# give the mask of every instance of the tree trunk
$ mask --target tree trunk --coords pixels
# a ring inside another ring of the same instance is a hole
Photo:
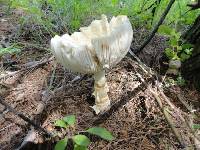
[[[194,81],[194,82],[198,89],[200,89],[200,14],[195,21],[193,25],[187,32],[183,37],[184,37],[186,41],[194,45],[194,48],[192,56],[185,62],[183,63],[182,68],[182,72],[185,77],[191,77]]]
[[[186,38],[186,41],[192,44],[197,44],[197,42],[200,38],[200,14],[196,19],[193,25],[186,33],[183,37],[185,40]]]

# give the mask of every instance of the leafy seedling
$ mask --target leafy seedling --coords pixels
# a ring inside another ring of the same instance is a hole
[[[68,136],[57,142],[54,149],[57,150],[65,150],[67,147],[68,140],[71,139],[73,141],[74,145],[74,150],[88,150],[88,146],[89,146],[91,142],[89,138],[87,136],[80,134],[70,136]],[[112,134],[106,129],[101,127],[92,127],[85,131],[81,131],[84,132],[86,132],[90,134],[98,136],[105,140],[110,141],[114,140],[114,138]],[[62,119],[56,120],[55,122],[55,126],[57,126],[61,128],[65,128],[65,129],[69,127],[74,127],[76,120],[76,119],[75,115],[70,115],[68,116],[67,116]]]
[[[68,140],[69,139],[65,138],[57,142],[56,147],[55,145],[55,150],[65,150],[66,146],[67,146]]]
[[[73,126],[74,126],[76,121],[75,115],[70,115],[63,118],[64,123],[65,121],[68,125]]]
[[[97,127],[92,127],[94,128],[90,128],[87,130],[85,131],[91,134],[96,135],[102,138],[103,139],[110,141],[114,140],[114,138],[112,134],[107,130],[105,128]]]
[[[56,120],[54,125],[58,127],[65,128],[67,128],[67,124],[65,123],[66,122],[60,119],[58,120]]]

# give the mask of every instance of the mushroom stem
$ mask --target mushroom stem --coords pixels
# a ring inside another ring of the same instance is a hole
[[[104,70],[100,70],[100,71],[94,74],[95,83],[94,84],[94,91],[93,95],[95,96],[95,105],[92,107],[96,113],[97,115],[100,112],[104,111],[110,108],[109,105],[110,107],[110,102],[107,92],[109,91],[106,81],[105,72]]]

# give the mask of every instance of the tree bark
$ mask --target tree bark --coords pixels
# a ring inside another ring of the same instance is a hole
[[[197,40],[198,42],[200,38],[200,14],[196,19],[192,27],[187,31],[185,35],[183,35],[183,38],[188,42],[192,44],[198,44]]]
[[[183,63],[182,68],[182,72],[185,77],[191,77],[193,80],[197,88],[200,90],[200,14],[196,19],[193,25],[186,33],[183,37],[187,42],[193,44],[194,46],[193,54],[192,55],[187,61]]]

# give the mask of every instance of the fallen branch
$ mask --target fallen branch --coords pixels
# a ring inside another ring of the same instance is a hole
[[[170,101],[164,93],[162,88],[161,85],[162,82],[157,81],[157,82],[156,86],[159,91],[159,93],[165,101],[175,112],[179,117],[180,119],[187,128],[195,140],[195,142],[200,141],[200,139],[192,128],[189,122],[185,120],[185,119],[180,112],[179,112],[177,107],[172,103]],[[177,138],[178,141],[180,141],[181,146],[186,146],[181,141],[181,138],[178,132],[174,127],[172,123],[171,125],[171,120],[169,116],[169,112],[163,108],[164,109],[162,111],[168,123],[172,129],[172,130]],[[144,65],[136,55],[132,52],[130,53],[139,64],[140,67],[144,69],[141,70],[146,70],[143,72],[147,72],[150,75],[158,77],[158,74],[152,71],[148,66]],[[155,92],[154,91],[150,90],[150,91],[152,94],[155,98],[160,108],[161,106],[163,107],[163,105],[160,98],[157,94],[155,95]],[[148,87],[147,83],[145,83],[144,79],[140,76],[137,75],[142,82]],[[188,109],[190,108],[188,107],[187,107]]]
[[[148,67],[143,63],[141,61],[130,49],[129,51],[130,55],[133,56],[134,59],[138,62],[141,67],[142,70],[146,73],[148,73],[152,75],[154,74],[150,68]]]
[[[177,115],[178,115],[180,119],[188,129],[191,134],[195,140],[193,141],[197,141],[200,142],[200,138],[192,128],[192,123],[189,122],[191,121],[186,120],[178,110],[179,109],[175,106],[174,105],[173,109]],[[160,92],[166,102],[168,102],[169,101],[167,97],[163,92],[162,90],[161,92]],[[191,116],[195,116],[195,115],[192,109],[189,109],[191,114],[193,115]]]
[[[141,76],[140,74],[136,74],[139,79],[149,90],[152,94],[156,100],[158,104],[159,107],[163,113],[164,116],[166,120],[173,132],[181,146],[181,147],[185,147],[185,145],[182,140],[181,136],[171,121],[173,119],[171,119],[167,110],[166,107],[164,107],[161,100],[159,96],[159,94],[158,94],[153,90],[152,90]],[[158,79],[158,74],[153,72],[150,68],[143,64],[139,58],[132,52],[130,52],[130,53],[139,64],[139,65],[145,73],[147,73],[152,76],[156,76]],[[174,108],[174,105],[170,103],[169,103],[171,107]],[[160,88],[159,85],[158,88]],[[169,100],[167,101],[169,102]]]
[[[48,45],[42,45],[42,46],[38,44],[34,44],[26,42],[17,42],[17,44],[20,44],[24,46],[22,47],[31,47],[42,50],[49,51],[51,50],[45,47],[48,47]]]
[[[37,61],[31,65],[26,65],[26,64],[23,66],[28,66],[20,70],[13,72],[11,72],[11,73],[0,76],[0,80],[10,77],[11,77],[19,73],[23,73],[25,71],[29,69],[36,68],[37,68],[46,64],[49,62],[50,62],[55,58],[53,57],[52,57],[48,59],[43,59],[40,61],[39,62]]]
[[[34,139],[35,140],[37,136],[35,131],[34,131],[32,128],[24,138],[23,142],[22,143],[16,150],[20,150],[25,149],[28,144],[32,142],[34,143]]]
[[[159,107],[163,114],[166,120],[173,132],[178,141],[181,146],[181,147],[185,147],[185,144],[184,144],[180,134],[179,132],[174,126],[172,122],[172,120],[168,112],[166,107],[164,107],[164,104],[163,106],[162,101],[160,97],[159,98],[159,94],[156,93],[158,92],[156,92],[149,86],[148,85],[142,77],[138,74],[136,74],[140,80],[149,90],[154,97],[157,102]]]
[[[148,44],[152,39],[155,35],[155,34],[158,30],[159,26],[162,24],[168,13],[170,9],[175,1],[176,0],[170,0],[170,1],[168,5],[162,15],[159,21],[155,26],[150,35],[146,40],[140,47],[141,48],[135,49],[134,50],[131,46],[131,51],[134,51],[132,52],[137,53],[143,50],[146,45],[148,45]]]
[[[163,106],[161,100],[159,96],[159,94],[158,94],[150,88],[149,89],[149,90],[152,94],[156,100],[159,105],[160,108],[163,113],[164,116],[166,120],[173,132],[182,148],[185,148],[185,145],[179,132],[175,127],[173,123],[172,124],[172,119],[169,114],[166,107]]]
[[[133,59],[137,61],[141,69],[147,74],[152,76],[158,80],[158,81],[162,82],[162,80],[163,80],[161,75],[160,75],[154,71],[149,67],[144,64],[130,49],[129,51],[130,55],[134,58]]]

